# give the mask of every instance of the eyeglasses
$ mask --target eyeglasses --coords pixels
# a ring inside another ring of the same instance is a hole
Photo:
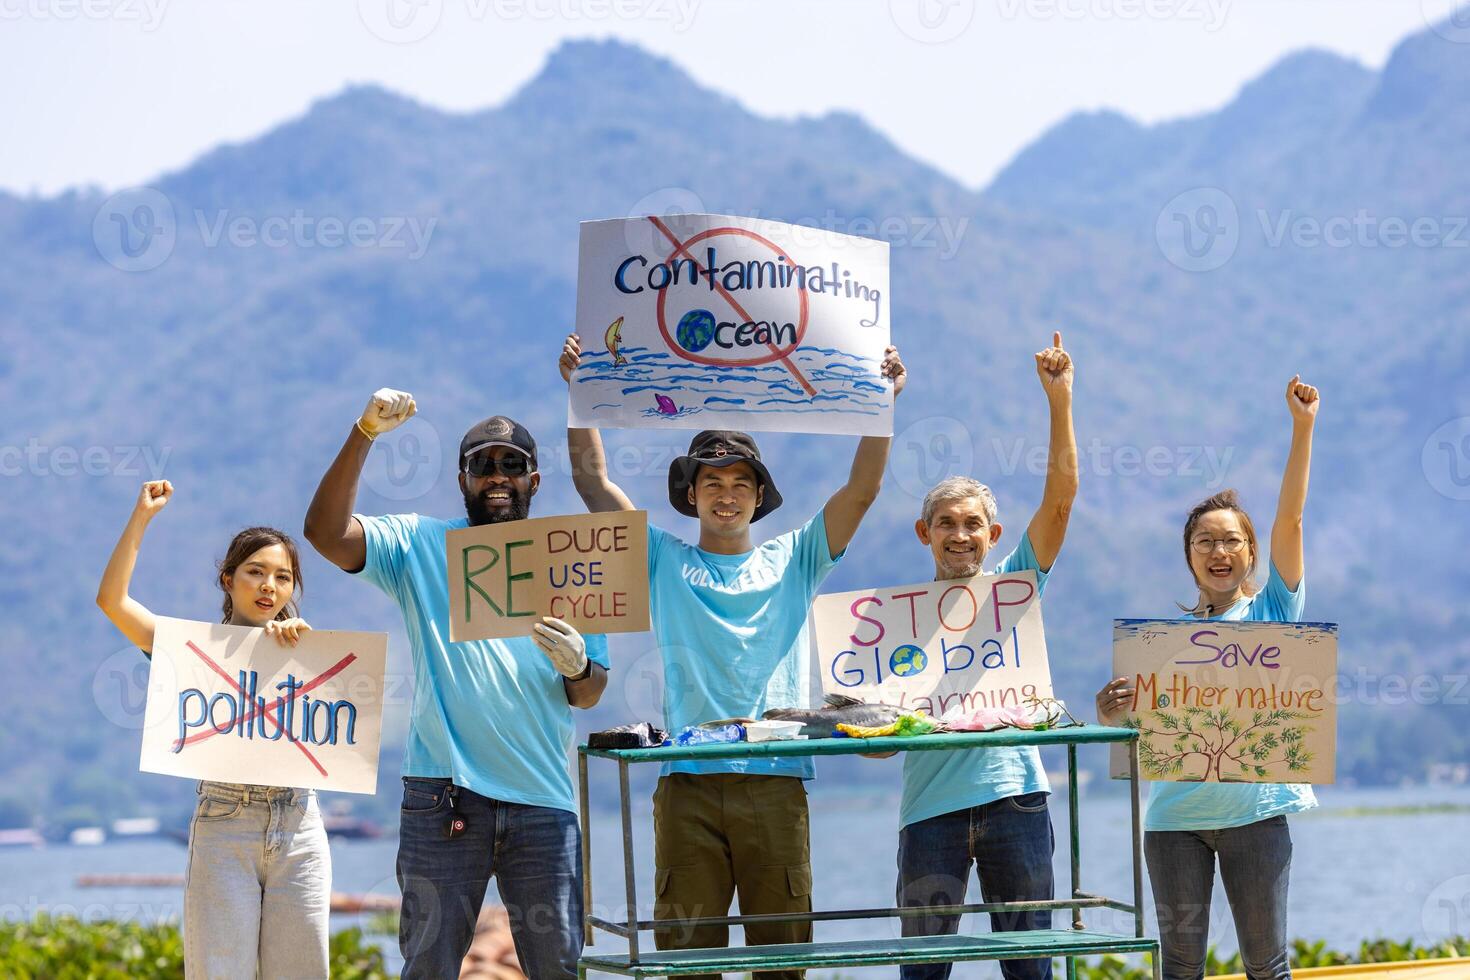
[[[1227,554],[1237,554],[1247,543],[1246,539],[1236,536],[1232,536],[1225,538],[1202,537],[1193,538],[1191,545],[1194,552],[1202,555],[1212,553],[1219,544]]]
[[[496,473],[509,477],[521,477],[532,471],[531,460],[525,455],[518,452],[507,452],[497,458],[488,453],[482,453],[472,456],[465,461],[465,471],[471,475],[482,478]]]

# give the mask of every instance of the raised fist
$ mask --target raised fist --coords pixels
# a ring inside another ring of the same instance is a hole
[[[1295,421],[1310,422],[1314,420],[1320,404],[1319,391],[1314,387],[1300,382],[1300,375],[1295,375],[1287,385],[1286,398],[1292,416]]]
[[[173,491],[172,484],[168,480],[146,481],[142,486],[135,507],[135,511],[150,518],[163,509],[171,498]]]
[[[409,393],[389,388],[380,388],[371,396],[358,422],[359,426],[368,437],[373,439],[396,428],[416,413],[416,403]]]

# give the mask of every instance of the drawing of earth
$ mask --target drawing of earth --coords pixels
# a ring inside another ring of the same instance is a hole
[[[682,348],[693,353],[697,353],[707,348],[714,338],[717,323],[711,312],[701,309],[695,309],[689,311],[682,316],[677,325],[676,336],[677,341]]]
[[[897,677],[908,677],[922,672],[927,666],[928,661],[927,654],[920,647],[913,645],[905,645],[897,648],[890,657],[890,672]]]

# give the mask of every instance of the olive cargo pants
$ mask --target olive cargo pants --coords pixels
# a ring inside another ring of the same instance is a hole
[[[676,773],[661,777],[654,795],[656,887],[655,919],[726,916],[737,891],[741,915],[807,912],[811,911],[811,877],[807,799],[803,781],[796,777],[721,773],[699,775]],[[728,946],[729,929],[725,926],[683,927],[655,931],[658,949],[710,948]],[[811,942],[813,933],[810,921],[753,925],[745,928],[747,945]],[[802,980],[804,970],[755,973],[762,980]]]

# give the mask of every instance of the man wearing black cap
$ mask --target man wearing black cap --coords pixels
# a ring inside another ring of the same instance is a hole
[[[540,482],[534,441],[524,427],[501,415],[472,426],[461,441],[459,482],[468,517],[448,521],[416,514],[373,517],[352,514],[360,474],[373,440],[415,414],[414,400],[406,393],[384,388],[374,394],[318,488],[306,518],[304,535],[329,561],[372,582],[398,601],[413,650],[415,686],[412,720],[402,766],[404,787],[396,874],[403,894],[399,931],[404,979],[458,977],[492,875],[506,908],[522,969],[529,978],[572,978],[583,945],[580,843],[568,764],[574,729],[570,708],[594,706],[607,684],[606,638],[582,635],[566,623],[547,617],[536,625],[533,637],[450,643],[445,535],[449,529],[525,519]]]
[[[696,434],[686,455],[674,460],[668,477],[669,501],[677,512],[700,521],[697,547],[657,527],[649,527],[649,569],[653,628],[663,661],[665,722],[670,731],[722,717],[758,717],[769,708],[809,705],[805,620],[818,588],[845,550],[880,488],[891,439],[867,436],[860,441],[846,482],[804,526],[754,547],[749,527],[781,505],[782,497],[752,437],[738,431],[707,431]],[[811,884],[805,780],[813,775],[810,759],[763,758],[665,765],[655,796],[656,919],[724,916],[738,891],[742,915],[810,912]],[[608,479],[600,434],[594,429],[568,429],[574,483],[591,512],[636,509],[622,489]],[[727,945],[727,927],[657,930],[658,948],[703,948]],[[747,924],[746,942],[757,945],[811,941],[810,922]],[[888,347],[880,370],[898,396],[907,378],[896,348]],[[559,367],[568,383],[580,360],[579,339],[572,334],[563,349]],[[762,972],[764,978],[798,978],[800,971]]]

